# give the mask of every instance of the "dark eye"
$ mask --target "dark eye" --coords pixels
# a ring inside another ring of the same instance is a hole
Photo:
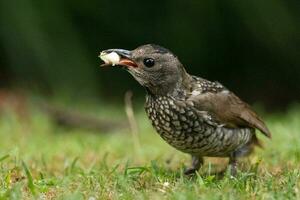
[[[154,66],[155,62],[154,59],[150,58],[145,58],[143,61],[143,62],[146,67],[150,67]]]

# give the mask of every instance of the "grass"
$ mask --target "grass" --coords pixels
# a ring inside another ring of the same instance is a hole
[[[219,176],[216,172],[226,168],[226,159],[205,159],[206,163],[195,177],[187,177],[183,175],[184,167],[189,165],[190,161],[189,156],[179,152],[169,146],[155,133],[142,110],[136,112],[139,126],[139,137],[141,148],[136,148],[129,130],[121,130],[103,134],[89,131],[68,129],[57,126],[42,113],[35,108],[30,109],[30,118],[20,121],[12,112],[6,112],[0,119],[0,199],[151,199],[300,199],[299,191],[300,187],[300,141],[300,108],[296,106],[285,114],[267,116],[267,123],[274,134],[271,142],[263,138],[265,150],[258,149],[250,158],[241,160],[240,169],[237,178],[232,178],[226,172],[224,176]],[[96,113],[100,116],[125,120],[125,113],[115,108],[107,108],[104,112],[100,106],[92,106],[86,109]]]

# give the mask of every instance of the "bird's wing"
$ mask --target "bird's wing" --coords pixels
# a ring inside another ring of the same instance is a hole
[[[202,93],[192,93],[187,100],[192,102],[197,110],[200,111],[208,112],[212,118],[222,124],[226,127],[251,127],[257,129],[259,129],[262,133],[268,137],[271,137],[271,133],[265,124],[259,116],[253,111],[249,105],[241,100],[233,93],[229,91],[224,87],[223,90],[215,91],[209,91]]]

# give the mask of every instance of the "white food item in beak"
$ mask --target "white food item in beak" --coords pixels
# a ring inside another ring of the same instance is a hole
[[[99,57],[106,63],[104,64],[112,64],[110,65],[114,66],[119,63],[121,58],[120,57],[117,53],[113,52],[112,52],[108,54],[104,52],[101,52]]]

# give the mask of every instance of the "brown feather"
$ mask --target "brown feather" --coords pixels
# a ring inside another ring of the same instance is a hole
[[[269,130],[265,124],[262,120],[251,108],[248,104],[239,99],[236,95],[226,90],[221,91],[216,93],[212,92],[208,92],[193,96],[192,94],[188,100],[192,101],[197,109],[203,111],[207,111],[218,121],[228,127],[251,127],[259,130],[265,135],[271,139],[271,134]]]

